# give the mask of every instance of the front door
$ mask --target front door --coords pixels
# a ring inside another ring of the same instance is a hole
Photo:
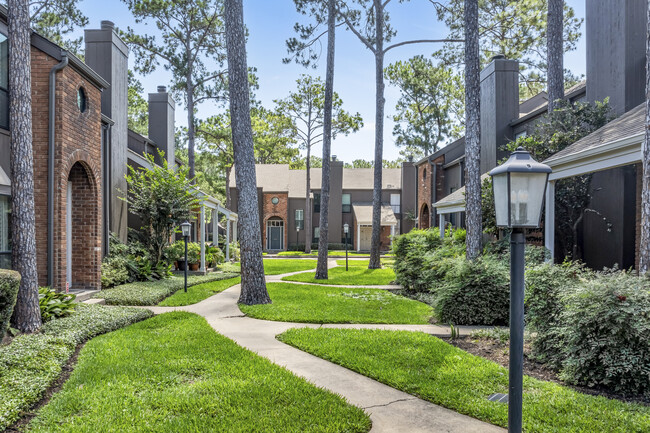
[[[360,240],[359,251],[368,251],[371,249],[372,227],[370,226],[362,226],[359,233],[360,235]]]
[[[270,226],[270,250],[278,250],[282,249],[282,227],[274,226]]]

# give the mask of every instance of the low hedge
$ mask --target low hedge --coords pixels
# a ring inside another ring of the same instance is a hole
[[[126,284],[110,289],[104,290],[94,296],[97,298],[104,298],[107,305],[146,306],[151,306],[156,305],[161,301],[184,287],[184,278],[175,276],[170,278],[156,281],[138,282]],[[188,286],[214,281],[232,278],[240,275],[236,273],[210,273],[206,275],[196,275],[188,276]]]
[[[0,272],[0,341],[2,340],[9,326],[10,321],[16,301],[21,279],[19,272],[1,269]]]
[[[38,401],[61,373],[63,367],[68,361],[78,345],[95,336],[121,328],[152,316],[149,310],[134,308],[110,307],[95,305],[79,304],[75,312],[66,318],[56,319],[44,324],[40,333],[21,335],[13,339],[9,345],[0,346],[0,432],[14,423],[32,406]]]

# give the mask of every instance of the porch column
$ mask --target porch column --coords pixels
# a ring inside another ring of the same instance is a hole
[[[230,261],[230,253],[229,249],[230,239],[230,217],[228,214],[228,217],[226,221],[226,238],[225,243],[226,241],[226,261]]]
[[[445,233],[445,219],[444,214],[440,213],[439,216],[439,222],[440,238],[443,239],[444,239]]]
[[[237,242],[238,236],[238,220],[233,220],[233,242]]]
[[[361,251],[360,250],[360,239],[361,235],[360,232],[361,224],[358,224],[357,227],[357,252]]]
[[[201,256],[200,261],[200,271],[205,273],[205,236],[206,232],[205,225],[205,205],[201,203],[200,212],[200,220],[199,224],[200,236],[200,252]]]
[[[554,246],[555,224],[555,180],[547,182],[546,196],[545,201],[545,218],[544,222],[545,238],[545,246],[550,252],[550,259],[546,260],[552,264],[554,261]]]
[[[215,208],[212,213],[213,235],[213,247],[217,247],[217,249],[219,245],[218,236],[218,215],[219,213],[218,208]]]
[[[395,234],[395,225],[391,225],[391,233],[390,246],[392,247],[393,242],[393,238]]]

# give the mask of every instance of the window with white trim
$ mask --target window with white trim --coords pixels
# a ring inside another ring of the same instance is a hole
[[[342,213],[350,213],[351,211],[351,198],[350,194],[342,194]]]
[[[390,201],[391,207],[394,213],[399,214],[401,213],[401,195],[399,194],[391,194],[390,199]]]

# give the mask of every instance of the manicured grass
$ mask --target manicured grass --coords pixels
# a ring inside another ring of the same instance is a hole
[[[312,431],[335,432],[367,432],[370,427],[369,418],[362,410],[348,404],[340,397],[312,385],[214,332],[203,318],[189,313],[175,312],[161,315],[141,323],[95,339],[88,343],[81,352],[77,366],[66,384],[37,415],[30,425],[30,432],[174,432],[307,432]]]
[[[184,288],[184,277],[180,276],[174,276],[170,278],[156,281],[136,282],[122,285],[111,289],[103,290],[99,293],[95,295],[95,298],[104,298],[107,305],[122,305],[145,306],[156,305],[164,299],[179,290]],[[196,275],[188,277],[188,287],[198,284],[232,278],[238,276],[236,273],[210,273],[206,275]]]
[[[284,251],[277,254],[279,256],[284,256],[307,257],[318,257],[318,251],[313,251],[307,255],[304,251]],[[328,256],[338,256],[345,257],[345,250],[332,250],[328,252]],[[348,256],[369,257],[369,253],[358,253],[354,251],[348,251]]]
[[[78,304],[73,314],[64,318],[51,320],[43,325],[40,333],[21,335],[17,337],[8,345],[0,346],[0,431],[2,431],[14,422],[43,396],[48,387],[60,376],[63,367],[68,361],[78,345],[97,335],[117,329],[152,316],[149,310],[135,308],[109,307],[98,305]]]
[[[355,260],[348,260],[349,266],[364,267],[368,268],[369,264],[369,260],[353,259]],[[381,263],[383,267],[388,267],[394,263],[394,259],[390,258],[382,258]],[[337,265],[345,267],[346,262],[345,258],[341,260],[336,260]]]
[[[229,279],[200,284],[189,287],[187,293],[183,290],[179,290],[171,296],[165,299],[158,304],[160,306],[182,306],[195,304],[217,293],[219,293],[241,282],[241,278],[239,277]]]
[[[241,263],[239,262],[228,262],[222,264],[218,266],[219,271],[226,273],[240,273],[241,271]]]
[[[303,271],[315,269],[317,264],[317,260],[303,259],[264,259],[264,265],[265,275],[277,275],[287,273]]]
[[[495,392],[508,393],[508,370],[493,362],[470,354],[425,333],[398,331],[322,329],[292,329],[278,337],[281,341],[370,377],[393,387],[467,415],[506,427],[508,405],[489,401],[486,397]],[[582,394],[567,387],[525,376],[524,381],[524,392],[523,425],[526,432],[570,433],[613,432],[638,433],[650,431],[650,407]]]
[[[432,308],[425,304],[396,295],[381,289],[361,289],[303,285],[284,283],[271,283],[266,285],[273,304],[257,305],[239,305],[241,311],[251,317],[269,320],[314,323],[383,323],[426,324],[432,314]]]
[[[328,270],[328,280],[316,280],[313,273],[309,273],[299,274],[282,278],[283,281],[289,281],[306,282],[327,285],[387,285],[395,280],[395,274],[393,270],[389,268],[375,269],[368,269],[362,266],[350,266],[347,272],[344,265],[341,267],[332,268]]]

